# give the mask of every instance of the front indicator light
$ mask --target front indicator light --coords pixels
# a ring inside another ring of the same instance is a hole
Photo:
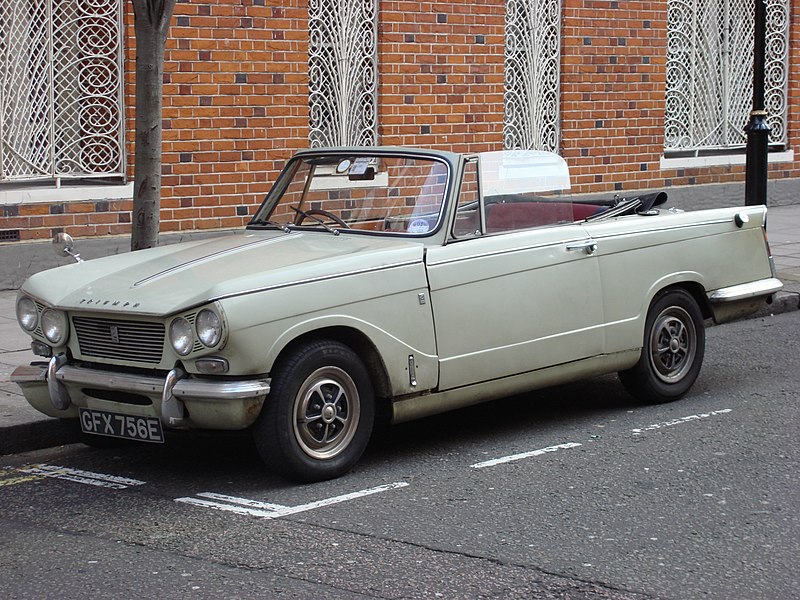
[[[227,360],[220,358],[206,358],[204,359],[199,359],[195,361],[195,365],[198,371],[201,373],[214,375],[228,373],[229,367]]]
[[[178,317],[171,322],[169,330],[169,336],[171,344],[177,353],[182,356],[186,356],[191,352],[194,342],[194,335],[192,326],[184,317]]]
[[[48,345],[44,343],[37,340],[34,340],[31,344],[32,351],[35,355],[40,356],[47,358],[51,358],[53,356],[53,352],[52,348]]]

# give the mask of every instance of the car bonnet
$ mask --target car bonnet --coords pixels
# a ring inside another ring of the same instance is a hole
[[[389,267],[423,260],[423,243],[363,236],[331,235],[325,232],[245,232],[239,234],[167,246],[72,264],[35,274],[22,286],[22,290],[46,304],[69,310],[147,315],[166,315],[193,307],[218,298],[271,287]]]

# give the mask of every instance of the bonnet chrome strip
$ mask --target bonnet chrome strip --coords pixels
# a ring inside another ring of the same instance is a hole
[[[383,265],[357,270],[344,272],[280,283],[223,294],[209,298],[206,302],[212,302],[246,295],[256,293],[295,286],[310,283],[320,282],[345,277],[398,268],[423,263],[421,258],[388,265]]]
[[[247,248],[275,243],[298,236],[299,232],[284,236],[257,240],[257,241],[245,243],[241,245],[210,254],[185,262],[149,276],[134,283],[131,287],[135,288],[172,273],[203,262],[223,256],[235,253]]]

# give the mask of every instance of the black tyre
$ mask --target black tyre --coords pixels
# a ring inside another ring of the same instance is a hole
[[[320,481],[337,477],[351,469],[363,454],[371,434],[375,412],[373,387],[367,370],[361,360],[347,345],[325,339],[300,346],[278,363],[272,373],[271,389],[261,413],[253,428],[255,444],[261,457],[267,466],[291,480],[302,482]]]
[[[687,393],[699,375],[704,355],[705,341],[705,332],[702,314],[694,298],[686,291],[678,289],[664,291],[655,298],[649,309],[646,321],[642,352],[638,363],[630,369],[619,373],[619,377],[626,388],[637,400],[647,403],[663,403],[677,400]]]

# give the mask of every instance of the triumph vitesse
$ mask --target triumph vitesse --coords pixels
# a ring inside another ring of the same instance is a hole
[[[765,206],[686,212],[667,208],[664,192],[593,202],[570,196],[568,170],[560,156],[544,152],[510,151],[469,155],[405,148],[341,148],[303,151],[290,160],[246,229],[234,234],[82,262],[67,238],[59,248],[77,262],[32,276],[21,288],[15,308],[20,325],[32,338],[32,351],[42,358],[12,374],[32,406],[50,416],[76,419],[86,434],[160,443],[172,428],[251,430],[264,463],[293,480],[312,481],[340,476],[357,462],[368,443],[378,407],[397,423],[510,394],[613,371],[637,400],[662,403],[685,396],[699,374],[704,352],[704,319],[725,321],[750,313],[779,289],[764,234]]]

